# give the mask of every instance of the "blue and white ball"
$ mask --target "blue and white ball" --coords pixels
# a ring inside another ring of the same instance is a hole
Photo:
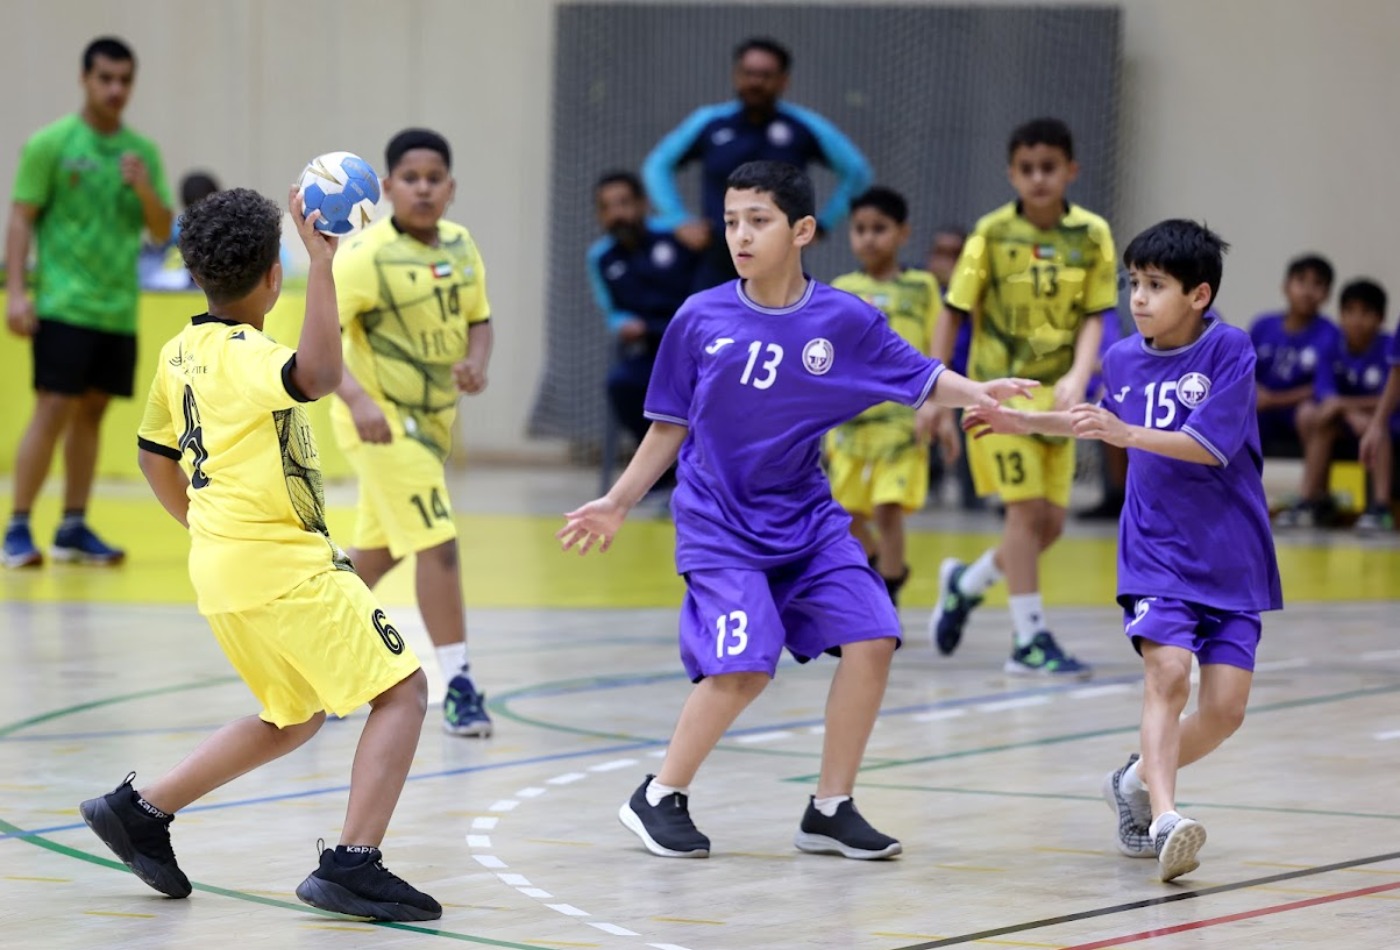
[[[373,219],[376,206],[380,198],[379,178],[368,162],[353,153],[338,151],[320,155],[308,163],[300,178],[300,190],[306,215],[319,210],[322,216],[314,225],[318,230],[340,236],[352,234],[369,224]]]

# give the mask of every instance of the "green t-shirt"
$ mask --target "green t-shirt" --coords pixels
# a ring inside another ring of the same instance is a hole
[[[36,223],[37,257],[35,311],[39,317],[108,332],[135,334],[138,289],[137,262],[144,226],[140,199],[121,178],[120,161],[123,154],[132,152],[146,163],[154,190],[168,208],[172,202],[159,154],[153,142],[125,127],[110,135],[100,134],[74,113],[38,130],[24,145],[13,189],[13,201],[39,207]]]

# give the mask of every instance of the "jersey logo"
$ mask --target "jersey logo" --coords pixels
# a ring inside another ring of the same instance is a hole
[[[1208,397],[1212,383],[1209,378],[1198,372],[1189,372],[1179,379],[1176,386],[1177,397],[1181,403],[1189,408],[1196,408]]]
[[[1317,362],[1317,355],[1316,350],[1310,346],[1303,349],[1299,355],[1299,364],[1306,370],[1312,370]]]
[[[1056,250],[1054,245],[1036,245],[1033,250],[1034,258],[1038,260],[1048,260],[1053,261],[1056,257]]]
[[[1113,395],[1114,400],[1119,403],[1122,403],[1132,388],[1129,386],[1123,386],[1121,390]]]
[[[443,261],[432,264],[432,272],[434,277],[440,279],[451,277],[453,272],[453,268],[451,263],[447,261]]]
[[[768,127],[767,136],[771,144],[778,147],[788,146],[792,141],[794,136],[791,128],[787,123],[780,121],[775,121]]]
[[[722,146],[730,142],[735,138],[737,133],[732,128],[719,128],[711,137],[712,144],[716,146]]]
[[[705,348],[705,352],[709,355],[715,355],[726,346],[733,344],[735,340],[731,338],[718,338],[711,344]]]
[[[1363,383],[1367,390],[1378,389],[1382,378],[1382,372],[1380,368],[1374,365],[1367,368],[1364,373]]]
[[[183,352],[182,345],[178,348],[176,356],[168,360],[169,365],[173,367],[178,368],[183,364]]]
[[[807,342],[802,351],[802,362],[805,369],[813,375],[824,375],[831,369],[834,359],[834,349],[830,341],[824,338],[816,338]]]
[[[245,331],[240,330],[232,335],[229,339],[236,340],[245,340],[246,336]]]
[[[673,245],[665,241],[658,241],[651,249],[651,259],[654,266],[661,269],[669,268],[676,260],[676,251]]]
[[[617,280],[624,276],[627,271],[627,266],[624,261],[618,260],[609,265],[605,271],[605,277],[609,280]]]

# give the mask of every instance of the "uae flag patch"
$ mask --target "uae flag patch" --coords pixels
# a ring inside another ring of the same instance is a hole
[[[1034,258],[1038,260],[1054,260],[1056,256],[1056,249],[1054,245],[1039,245],[1035,246],[1033,253]]]
[[[446,261],[435,263],[432,268],[433,276],[438,279],[448,278],[452,275],[453,269],[451,263]]]

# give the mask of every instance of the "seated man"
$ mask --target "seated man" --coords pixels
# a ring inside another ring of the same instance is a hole
[[[617,419],[640,443],[650,424],[643,416],[644,400],[660,340],[673,315],[691,292],[699,259],[697,254],[675,239],[672,232],[656,228],[647,221],[647,199],[638,176],[621,170],[603,175],[594,187],[598,222],[606,234],[590,247],[586,261],[595,298],[617,343],[617,359],[608,374],[607,387],[610,403]]]
[[[1303,403],[1298,410],[1298,424],[1304,451],[1302,501],[1279,517],[1281,524],[1310,526],[1330,520],[1332,503],[1329,493],[1330,464],[1334,457],[1356,458],[1359,439],[1366,431],[1376,413],[1387,377],[1387,353],[1391,339],[1381,331],[1387,303],[1386,291],[1372,280],[1360,279],[1345,285],[1340,298],[1340,345],[1320,362],[1314,386],[1315,401]],[[1368,467],[1371,491],[1366,508],[1355,526],[1362,531],[1380,531],[1394,527],[1390,507],[1393,457],[1390,452],[1380,452]],[[1400,412],[1388,421],[1392,432],[1400,431]]]

